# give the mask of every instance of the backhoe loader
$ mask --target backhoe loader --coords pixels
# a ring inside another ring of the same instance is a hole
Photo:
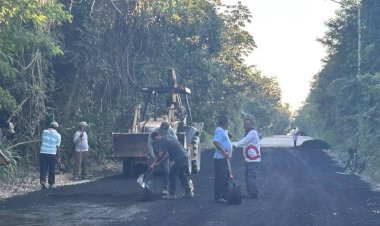
[[[137,166],[146,165],[150,164],[148,146],[148,136],[152,130],[159,127],[163,121],[167,121],[176,133],[178,140],[182,143],[189,154],[189,170],[192,174],[200,170],[201,157],[200,142],[200,134],[204,124],[200,122],[197,123],[192,121],[191,108],[190,110],[188,95],[192,93],[189,88],[177,84],[177,80],[175,70],[171,68],[168,71],[168,86],[164,87],[148,87],[142,88],[142,92],[146,93],[146,99],[142,108],[140,104],[135,107],[132,126],[128,132],[116,132],[112,133],[113,139],[113,158],[118,158],[123,160],[123,173],[127,175],[136,175]]]

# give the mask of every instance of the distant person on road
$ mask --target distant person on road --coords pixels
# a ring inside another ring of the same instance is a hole
[[[83,121],[78,124],[78,130],[75,132],[73,140],[75,146],[74,153],[74,160],[73,175],[73,179],[75,180],[84,179],[88,179],[89,177],[87,174],[88,150],[89,152],[88,136],[85,130],[88,126],[88,124],[84,121]],[[81,167],[81,173],[79,178],[79,171]]]
[[[297,146],[297,141],[300,134],[300,132],[298,128],[296,127],[294,127],[291,134],[293,138],[294,148],[298,147]]]
[[[1,124],[0,135],[0,148],[1,148],[2,141],[8,136],[15,133],[13,124],[10,122],[6,122]],[[4,163],[3,161],[2,165],[6,165],[10,164],[11,161],[10,160],[0,149],[0,156],[3,159]]]
[[[190,175],[188,161],[188,154],[183,145],[173,136],[162,136],[159,132],[155,131],[156,132],[152,132],[150,136],[154,144],[157,148],[158,152],[157,158],[150,167],[155,168],[162,163],[168,159],[170,159],[171,164],[169,170],[169,194],[162,198],[169,199],[176,199],[176,177],[178,176],[183,187],[184,187],[186,194],[185,192],[184,198],[192,198],[194,195],[193,191],[194,189],[192,183],[190,179]]]
[[[245,119],[244,121],[245,137],[232,145],[238,147],[243,147],[243,154],[245,161],[245,174],[246,186],[248,194],[247,193],[247,198],[257,198],[259,193],[258,188],[258,175],[259,167],[261,160],[260,143],[260,139],[258,133],[253,126],[253,121],[250,119]]]
[[[355,145],[351,146],[353,147],[348,148],[347,153],[348,151],[349,158],[346,165],[343,170],[344,172],[349,166],[350,168],[351,162],[353,159],[354,154],[357,153],[357,146]]]
[[[223,203],[227,202],[228,188],[228,183],[230,175],[228,170],[227,159],[232,157],[232,145],[230,141],[228,130],[229,122],[228,118],[225,116],[220,116],[218,123],[218,127],[215,130],[213,141],[215,147],[214,160],[215,169],[214,190],[214,201]]]
[[[173,128],[171,128],[169,123],[164,121],[165,122],[162,122],[159,128],[154,129],[151,133],[148,138],[148,144],[149,156],[155,160],[156,160],[158,155],[159,149],[155,148],[153,140],[151,139],[151,135],[153,132],[157,132],[162,136],[171,136],[177,139],[177,137]],[[162,187],[161,191],[163,195],[168,195],[169,173],[169,159],[164,160],[160,165],[162,172]]]
[[[49,188],[56,188],[55,179],[55,167],[56,161],[60,161],[59,160],[58,150],[61,143],[61,135],[57,132],[59,125],[55,121],[50,124],[49,128],[43,131],[42,136],[42,142],[39,159],[40,161],[40,179],[41,189],[46,189],[46,175],[48,171],[48,180]]]

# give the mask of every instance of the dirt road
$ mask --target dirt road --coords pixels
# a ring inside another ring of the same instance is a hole
[[[0,225],[177,225],[271,225],[275,226],[318,225],[324,226],[371,225],[380,225],[380,192],[371,191],[369,185],[362,181],[355,175],[336,173],[342,170],[321,150],[303,148],[298,150],[285,147],[269,147],[268,140],[262,151],[263,158],[260,171],[260,194],[258,199],[244,199],[241,206],[231,206],[213,202],[213,177],[214,173],[212,155],[212,150],[203,151],[201,173],[193,176],[196,192],[196,197],[189,200],[185,199],[167,200],[158,199],[151,202],[142,202],[142,193],[135,179],[115,176],[84,184],[60,187],[54,190],[37,191],[29,194],[0,201]],[[232,162],[236,178],[242,185],[243,195],[245,191],[243,174],[244,170],[244,163],[241,153],[235,151]],[[178,193],[182,192],[182,187],[178,186]],[[159,187],[160,181],[155,184]]]

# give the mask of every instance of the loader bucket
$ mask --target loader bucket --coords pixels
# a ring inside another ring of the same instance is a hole
[[[147,158],[149,152],[147,143],[149,134],[147,133],[138,133],[134,134],[130,133],[112,133],[113,139],[113,157],[128,158]]]

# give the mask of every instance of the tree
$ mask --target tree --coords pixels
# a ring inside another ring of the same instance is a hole
[[[362,157],[366,158],[370,165],[378,165],[380,157],[376,150],[376,144],[380,142],[379,138],[380,130],[376,127],[378,116],[378,102],[379,94],[378,90],[379,78],[379,50],[380,42],[378,38],[380,34],[380,17],[378,13],[380,9],[380,2],[373,0],[364,0],[359,2],[360,6],[353,1],[345,1],[342,9],[337,12],[337,16],[327,23],[329,30],[320,40],[328,49],[328,55],[324,58],[325,65],[321,72],[316,75],[312,84],[312,89],[305,105],[301,110],[298,119],[298,123],[302,123],[308,129],[310,134],[323,138],[331,144],[336,150],[345,150],[354,144],[359,146]],[[357,7],[361,7],[361,53],[361,74],[358,74],[358,21]],[[372,176],[378,177],[380,170],[376,167],[368,170]]]
[[[50,75],[50,60],[52,56],[58,55],[63,53],[62,49],[57,39],[53,32],[55,27],[66,21],[70,21],[70,15],[64,10],[63,5],[54,0],[49,1],[39,0],[3,0],[0,4],[0,91],[0,108],[1,120],[7,120],[11,119],[17,115],[15,125],[20,125],[18,131],[18,136],[23,139],[36,136],[39,132],[41,124],[45,119],[47,112],[46,103],[49,102],[48,92],[54,91],[54,81]],[[9,171],[4,174],[9,175]]]

